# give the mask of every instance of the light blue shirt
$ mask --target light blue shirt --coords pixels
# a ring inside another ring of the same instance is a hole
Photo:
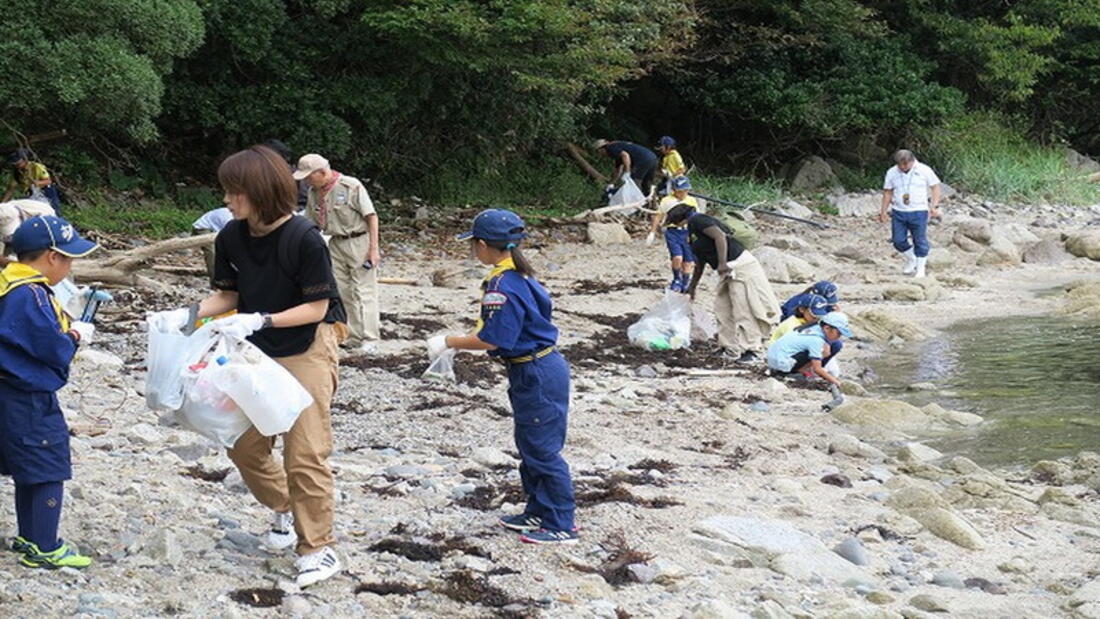
[[[195,221],[192,226],[194,229],[207,230],[211,230],[215,232],[221,231],[234,217],[227,207],[221,207],[207,212]]]
[[[792,331],[783,336],[769,347],[767,353],[767,361],[770,368],[785,372],[789,372],[795,369],[795,355],[806,352],[810,359],[823,359],[823,348],[828,344],[827,340],[820,326],[815,325],[803,331]]]

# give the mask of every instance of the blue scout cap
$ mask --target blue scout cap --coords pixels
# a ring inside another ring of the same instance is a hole
[[[481,212],[475,217],[470,231],[457,235],[457,240],[465,240],[471,238],[476,238],[488,241],[494,241],[513,242],[521,240],[526,237],[525,230],[525,224],[521,218],[513,212],[503,209],[488,209]]]
[[[849,323],[848,317],[843,312],[834,311],[827,314],[818,321],[822,324],[836,328],[844,337],[852,337],[852,332]]]
[[[14,233],[9,244],[12,251],[18,255],[44,249],[50,249],[69,257],[83,257],[98,248],[97,244],[81,237],[70,223],[63,219],[54,216],[40,215],[31,218],[22,223]]]
[[[815,294],[809,294],[804,300],[804,304],[799,304],[808,308],[813,315],[819,317],[827,315],[829,312],[829,304],[823,296]]]
[[[838,301],[837,286],[831,282],[826,280],[822,280],[814,284],[811,290],[815,294],[817,294],[825,298],[830,305],[835,305]]]
[[[659,146],[670,147],[676,147],[676,140],[670,136],[666,136],[659,137],[658,144]]]
[[[692,188],[691,182],[688,177],[684,176],[678,176],[672,179],[672,190],[688,190]]]

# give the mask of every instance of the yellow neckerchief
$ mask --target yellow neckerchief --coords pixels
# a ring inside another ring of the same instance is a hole
[[[485,289],[492,280],[509,270],[515,270],[515,263],[512,257],[508,256],[496,264],[483,281],[482,288]],[[479,333],[484,326],[484,322],[479,313],[473,334]]]
[[[486,277],[485,276],[484,282],[488,283],[488,282],[509,270],[515,270],[516,268],[514,260],[510,255],[496,264]]]
[[[0,273],[0,298],[20,286],[30,284],[44,284],[49,291],[49,280],[37,270],[25,264],[17,262],[11,262]],[[70,327],[69,319],[50,290],[49,295],[51,304],[59,323],[62,333],[68,332]]]

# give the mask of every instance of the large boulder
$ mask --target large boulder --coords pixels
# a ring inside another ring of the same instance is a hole
[[[919,486],[906,486],[896,491],[887,499],[886,504],[899,512],[916,520],[926,527],[934,535],[967,549],[978,550],[984,548],[984,540],[969,522],[949,509],[946,502],[933,492]]]
[[[616,223],[604,223],[592,222],[587,224],[587,236],[589,242],[598,245],[627,244],[631,242],[631,237],[622,224]]]
[[[957,231],[967,238],[982,244],[987,244],[991,241],[993,234],[993,228],[987,220],[975,218],[962,218],[957,225]]]
[[[754,566],[767,568],[799,580],[807,581],[820,579],[841,584],[848,583],[873,584],[873,579],[866,571],[837,555],[816,538],[797,529],[783,521],[721,515],[711,517],[693,524],[696,543],[705,548],[736,560],[747,560]]]
[[[1080,153],[1072,148],[1064,148],[1065,159],[1067,166],[1083,174],[1090,174],[1100,172],[1100,162]]]
[[[794,164],[788,177],[789,190],[795,193],[812,191],[823,188],[832,188],[841,186],[839,180],[828,163],[817,155],[807,157]]]
[[[816,213],[802,204],[790,198],[786,198],[778,207],[778,210],[783,213],[792,216],[807,219],[812,218]]]
[[[850,399],[833,410],[832,414],[836,419],[853,425],[874,427],[905,432],[925,432],[934,421],[920,409],[905,402],[893,400],[863,399]]]
[[[1022,261],[1022,257],[1020,249],[1006,237],[1000,234],[995,234],[990,239],[988,248],[978,257],[977,264],[984,266],[1006,265],[1015,266],[1019,265]]]
[[[926,298],[924,289],[918,285],[906,283],[901,283],[885,287],[882,293],[883,299],[890,301],[922,301]]]
[[[888,342],[896,337],[908,341],[914,341],[926,339],[929,335],[928,331],[914,323],[903,320],[878,310],[870,310],[857,313],[849,313],[855,333],[859,336],[865,337],[882,342]]]
[[[807,261],[771,246],[763,246],[752,250],[752,255],[757,258],[769,280],[778,283],[795,283],[812,282],[815,278],[815,270]]]
[[[956,260],[949,250],[941,247],[932,247],[928,256],[927,266],[936,271],[946,270],[955,265]]]
[[[1022,255],[1023,262],[1031,264],[1057,264],[1069,260],[1072,256],[1065,250],[1065,244],[1053,239],[1046,239],[1034,244],[1024,251]]]
[[[992,237],[1001,236],[1017,246],[1024,247],[1029,246],[1042,240],[1025,226],[1018,223],[1009,223],[993,226],[992,231]]]
[[[871,217],[880,212],[882,197],[880,193],[850,193],[830,197],[826,200],[836,207],[839,215],[854,217]]]
[[[1068,252],[1079,257],[1086,257],[1092,260],[1100,261],[1100,229],[1089,229],[1070,233],[1065,240],[1065,246]]]

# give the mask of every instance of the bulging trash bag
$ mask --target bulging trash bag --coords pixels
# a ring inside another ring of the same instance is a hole
[[[145,394],[147,406],[155,410],[177,410],[182,406],[184,398],[184,382],[183,373],[189,365],[197,362],[199,357],[207,350],[218,336],[207,325],[199,329],[189,336],[184,335],[177,329],[168,329],[154,313],[147,317],[148,333],[146,364]]]
[[[449,348],[432,360],[422,376],[422,379],[453,383],[457,381],[454,369],[454,360],[457,352],[454,348]]]
[[[224,338],[227,347],[226,362],[215,367],[210,379],[215,387],[234,401],[261,434],[265,436],[272,436],[289,431],[301,413],[313,403],[313,398],[291,373],[247,340],[232,338]]]
[[[625,174],[623,183],[615,193],[609,198],[609,206],[623,206],[632,205],[637,206],[645,202],[646,197],[629,174]]]
[[[667,290],[660,302],[649,310],[635,323],[628,327],[627,334],[631,344],[651,350],[674,350],[688,347],[691,341],[692,311],[690,299],[685,295]]]
[[[253,424],[236,403],[215,385],[213,379],[215,375],[228,361],[228,344],[223,338],[213,334],[196,360],[181,371],[184,390],[182,405],[176,415],[181,425],[230,449]]]
[[[718,332],[718,325],[715,316],[705,309],[698,307],[692,307],[692,316],[691,339],[695,341],[708,341],[716,336]]]

